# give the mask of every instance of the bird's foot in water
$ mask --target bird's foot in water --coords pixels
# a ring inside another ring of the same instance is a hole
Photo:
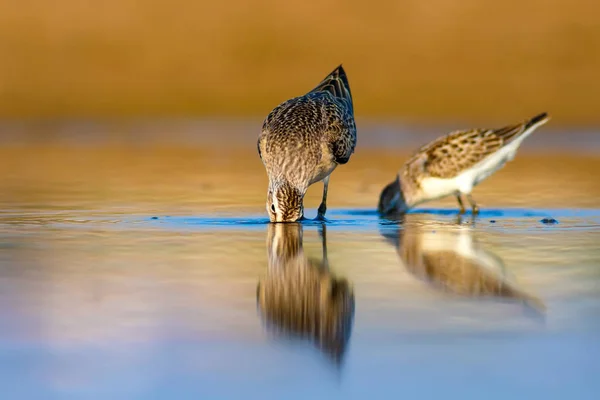
[[[326,222],[328,221],[325,217],[326,212],[327,208],[325,204],[323,203],[322,202],[318,209],[318,213],[315,219],[313,220],[318,221]]]

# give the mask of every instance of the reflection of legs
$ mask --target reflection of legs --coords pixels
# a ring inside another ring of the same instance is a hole
[[[329,176],[323,179],[324,186],[323,189],[323,194],[322,201],[318,209],[318,214],[317,218],[320,219],[324,219],[327,207],[326,206],[327,195],[329,180]]]
[[[474,200],[469,193],[466,196],[472,208],[472,211],[473,215],[477,215],[479,212],[479,208]]]
[[[464,214],[466,211],[462,200],[461,195],[462,194],[458,193],[456,194],[456,198],[458,202],[460,209],[459,214]]]
[[[327,243],[326,232],[326,226],[323,222],[320,227],[319,232],[319,236],[321,237],[322,245],[322,252],[323,266],[328,269],[329,268],[328,259]]]

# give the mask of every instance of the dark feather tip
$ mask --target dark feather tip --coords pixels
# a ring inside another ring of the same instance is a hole
[[[527,125],[527,126],[531,126],[549,119],[549,117],[547,113],[545,112],[531,118]]]

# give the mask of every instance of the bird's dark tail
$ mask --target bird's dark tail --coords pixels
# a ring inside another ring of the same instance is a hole
[[[545,123],[550,119],[547,113],[542,113],[530,119],[521,123],[514,125],[507,126],[493,131],[495,135],[503,139],[504,143],[507,144],[511,142],[514,138],[520,137],[524,135],[527,136],[535,130],[539,126]]]
[[[544,112],[531,118],[525,125],[525,129],[528,129],[533,126],[536,125],[542,124],[547,122],[550,118],[548,114]]]
[[[352,111],[353,109],[353,105],[351,92],[347,76],[344,69],[341,64],[333,71],[314,88],[310,93],[317,92],[327,91],[337,98],[345,100]]]

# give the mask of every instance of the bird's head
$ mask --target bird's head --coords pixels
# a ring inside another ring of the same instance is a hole
[[[407,212],[409,208],[405,200],[401,187],[399,179],[398,178],[387,185],[381,192],[378,207],[378,212],[383,216],[395,213],[402,214]]]
[[[270,185],[267,198],[266,208],[271,222],[295,222],[303,218],[303,201],[304,193],[298,188],[293,186],[288,182]]]

